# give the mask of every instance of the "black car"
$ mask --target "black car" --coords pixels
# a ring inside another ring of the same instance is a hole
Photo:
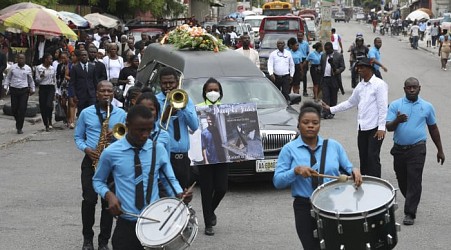
[[[152,44],[147,47],[138,70],[137,80],[145,86],[151,87],[157,92],[159,91],[158,74],[159,70],[164,67],[171,67],[179,71],[183,79],[182,87],[195,104],[203,102],[202,87],[208,78],[213,77],[217,79],[223,87],[224,97],[221,101],[222,104],[245,103],[256,102],[261,137],[264,151],[264,160],[254,160],[229,163],[229,176],[236,179],[242,177],[246,180],[249,176],[268,178],[272,177],[279,152],[283,146],[294,138],[296,134],[297,118],[298,112],[288,105],[281,93],[250,60],[235,51],[227,49],[216,53],[212,51],[196,51],[184,49],[180,50],[171,45]]]

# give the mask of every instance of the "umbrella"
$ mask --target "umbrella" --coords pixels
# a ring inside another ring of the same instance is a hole
[[[32,9],[28,9],[18,10],[14,12],[8,13],[0,16],[0,23],[6,26],[4,27],[17,29],[25,33],[29,33],[32,35],[61,36],[59,35],[65,36],[71,39],[76,40],[77,36],[64,22],[57,17],[51,14],[47,11],[43,9],[34,8]]]
[[[67,12],[65,11],[61,11],[57,13],[57,16],[61,19],[67,24],[69,24],[69,20],[71,22],[78,27],[89,27],[89,22],[83,17],[75,13]]]
[[[425,19],[428,20],[430,19],[430,17],[427,13],[420,10],[416,10],[412,12],[406,17],[406,20],[412,20],[410,21],[419,20]]]
[[[84,18],[91,24],[91,28],[92,27],[100,25],[103,26],[107,28],[117,28],[117,27],[120,23],[120,21],[102,14],[96,13],[92,13],[84,16]]]
[[[0,15],[4,15],[4,14],[12,12],[23,9],[38,8],[45,8],[45,7],[40,5],[29,2],[22,2],[20,3],[14,4],[7,7],[1,10],[0,11]]]
[[[429,15],[430,19],[431,18],[434,16],[431,10],[426,8],[420,8],[416,10],[421,11],[422,11]]]

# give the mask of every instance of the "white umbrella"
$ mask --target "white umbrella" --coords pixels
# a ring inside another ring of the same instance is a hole
[[[84,16],[85,19],[88,20],[91,25],[91,27],[95,27],[96,26],[101,25],[107,28],[117,28],[120,23],[119,21],[110,17],[97,13],[92,13]]]
[[[418,10],[411,12],[406,18],[406,20],[410,20],[412,21],[419,20],[417,21],[424,19],[429,20],[430,18],[428,14],[420,10]]]

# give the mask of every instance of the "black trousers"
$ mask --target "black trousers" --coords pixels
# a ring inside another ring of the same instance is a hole
[[[228,184],[228,166],[224,164],[213,164],[211,165],[199,166],[199,176],[201,192],[202,200],[202,205],[205,227],[212,226],[212,219],[215,217],[214,212],[227,192]]]
[[[302,69],[303,71],[301,75],[301,79],[303,83],[303,92],[307,92],[307,76],[308,66],[302,66]],[[304,60],[306,59],[302,60],[302,62],[306,61]]]
[[[187,188],[192,184],[191,173],[190,160],[188,156],[188,153],[171,153],[170,161],[173,168],[174,174],[182,188],[182,189]]]
[[[312,208],[310,200],[307,198],[299,197],[294,200],[293,204],[295,219],[296,230],[299,238],[301,241],[304,250],[320,250],[319,240],[313,236],[313,231],[317,228],[315,219],[311,215],[310,211]]]
[[[29,95],[29,89],[28,87],[24,88],[18,88],[10,87],[11,103],[11,110],[16,122],[16,129],[20,131],[23,127],[27,106]]]
[[[290,99],[289,95],[291,90],[290,76],[289,74],[281,76],[275,75],[274,73],[275,79],[275,83],[274,81],[275,86],[279,89],[287,101],[291,100]]]
[[[81,212],[82,210],[82,218],[83,230],[82,232],[85,239],[92,240],[94,236],[93,226],[95,222],[95,211],[98,198],[98,194],[94,190],[92,180],[94,174],[94,170],[92,166],[92,161],[86,154],[81,165],[81,174],[82,194],[83,198]],[[98,237],[98,241],[99,245],[104,245],[108,244],[109,239],[111,236],[112,225],[113,221],[113,217],[106,208],[108,208],[108,204],[105,199],[101,199],[102,208],[101,212],[100,227],[100,232]],[[110,175],[109,183],[113,182],[112,181],[112,177]]]
[[[323,102],[324,102],[331,107],[335,106],[337,104],[338,94],[338,85],[333,81],[336,80],[331,77],[323,77],[321,85],[322,89],[322,98]],[[330,111],[324,111],[328,113],[325,114],[330,114]]]
[[[422,176],[426,155],[426,144],[421,144],[405,150],[395,146],[390,151],[394,158],[394,168],[401,192],[405,198],[404,213],[411,215],[414,219],[416,216],[417,208],[421,199],[422,185]]]
[[[359,130],[358,133],[358,144],[360,164],[360,170],[362,175],[367,175],[376,177],[380,178],[381,175],[380,151],[383,140],[379,140],[373,137],[377,131],[377,127],[370,130],[365,131]]]
[[[55,95],[55,86],[53,85],[40,85],[39,88],[39,103],[41,115],[45,127],[47,127],[52,124],[53,102]]]
[[[142,250],[145,248],[141,244],[136,235],[135,229],[136,225],[136,221],[130,221],[119,217],[117,221],[113,236],[112,241],[113,250]]]

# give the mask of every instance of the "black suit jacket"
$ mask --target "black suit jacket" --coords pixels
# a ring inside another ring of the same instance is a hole
[[[333,59],[333,63],[338,71],[339,73],[335,75],[332,75],[332,80],[333,84],[336,84],[337,89],[339,85],[340,87],[341,79],[341,73],[345,70],[345,66],[344,59],[342,54],[334,51],[332,55]],[[321,76],[323,77],[325,72],[326,64],[326,63],[328,56],[326,53],[323,53],[321,57]]]
[[[98,80],[97,81],[96,69],[95,64],[88,62],[88,72],[84,71],[82,67],[81,62],[79,62],[71,68],[70,75],[70,88],[72,88],[74,96],[77,97],[80,102],[91,100],[96,100],[96,91]]]
[[[107,80],[107,76],[106,67],[104,63],[99,61],[95,61],[95,68],[97,80],[99,82],[103,80]]]

